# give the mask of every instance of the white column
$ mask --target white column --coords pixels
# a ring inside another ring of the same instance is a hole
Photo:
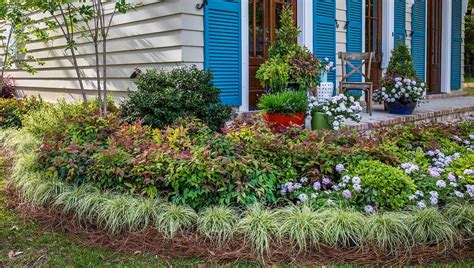
[[[384,2],[382,14],[383,25],[382,26],[382,49],[383,53],[382,64],[382,71],[385,72],[387,68],[390,59],[391,53],[394,47],[394,14],[395,4],[394,0],[386,0]]]
[[[297,0],[297,25],[302,31],[298,39],[298,44],[306,46],[313,53],[313,1],[307,0]]]
[[[441,93],[451,93],[451,60],[452,22],[452,4],[451,0],[443,0],[442,7],[442,31],[441,54]]]
[[[248,20],[249,22],[248,16],[249,12],[248,7],[248,1],[241,1],[241,39],[242,44],[241,59],[242,64],[241,67],[241,93],[242,103],[238,110],[241,112],[245,112],[249,111],[249,61],[248,63],[249,57],[249,42],[248,29],[249,25]]]

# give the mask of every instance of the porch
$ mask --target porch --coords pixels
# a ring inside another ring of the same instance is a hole
[[[390,114],[384,110],[383,105],[377,103],[373,105],[373,115],[369,116],[364,109],[362,113],[362,120],[358,123],[350,121],[344,123],[352,129],[360,131],[367,130],[381,126],[387,126],[399,124],[418,122],[435,122],[455,120],[457,119],[469,117],[474,117],[474,96],[468,96],[466,92],[461,92],[457,93],[429,95],[416,109],[412,115],[398,115]]]

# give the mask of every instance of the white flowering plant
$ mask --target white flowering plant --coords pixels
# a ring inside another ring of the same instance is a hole
[[[334,130],[339,130],[343,121],[349,119],[358,122],[362,119],[360,113],[363,110],[359,102],[352,96],[347,96],[343,94],[339,94],[331,98],[320,101],[315,97],[309,97],[308,113],[319,112],[324,113],[330,124]]]
[[[385,76],[382,84],[382,88],[374,93],[373,99],[376,101],[394,102],[397,101],[401,103],[405,103],[418,102],[425,98],[426,92],[425,83],[419,82],[415,79],[405,78],[401,76]]]

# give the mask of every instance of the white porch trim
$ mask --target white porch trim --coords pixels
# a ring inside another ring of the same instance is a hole
[[[241,74],[241,94],[242,102],[239,108],[239,112],[245,112],[249,111],[249,37],[248,33],[249,21],[249,12],[248,7],[249,9],[248,1],[241,1],[241,43],[242,41],[241,49],[242,47],[241,56],[241,69],[242,67]]]
[[[385,73],[390,59],[391,53],[394,47],[394,19],[395,13],[394,15],[395,4],[394,0],[385,0],[382,9],[382,49],[383,53],[382,62],[382,72]]]
[[[443,0],[442,5],[442,31],[441,54],[441,93],[451,93],[451,60],[452,22],[452,0]]]
[[[297,0],[297,24],[299,28],[300,28],[302,32],[298,38],[298,44],[306,46],[313,53],[313,1],[303,0]]]

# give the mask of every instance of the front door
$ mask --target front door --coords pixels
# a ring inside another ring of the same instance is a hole
[[[427,40],[427,83],[430,94],[440,93],[441,89],[441,58],[442,18],[442,1],[436,0],[428,0],[427,33],[428,33]]]
[[[295,16],[295,23],[296,21],[296,0],[249,0],[249,101],[250,109],[256,109],[256,104],[259,97],[264,93],[264,89],[255,77],[257,71],[259,67],[267,58],[268,49],[275,38],[276,29],[279,27],[279,16],[284,4],[288,4],[292,5]]]
[[[365,50],[368,52],[375,52],[375,57],[372,63],[371,72],[371,79],[374,84],[375,89],[379,88],[379,84],[381,80],[382,76],[382,13],[382,0],[366,0],[366,31]]]

